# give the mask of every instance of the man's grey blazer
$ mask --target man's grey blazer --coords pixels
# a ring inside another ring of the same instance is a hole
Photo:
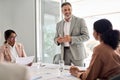
[[[69,33],[72,39],[72,41],[70,43],[70,49],[74,59],[77,60],[81,60],[87,57],[87,56],[83,42],[87,41],[89,39],[89,35],[87,27],[84,20],[81,18],[77,18],[79,17],[72,16],[72,18],[70,28],[70,33]],[[60,45],[56,40],[61,34],[62,38],[64,35],[64,20],[63,20],[59,22],[58,22],[56,26],[56,34],[54,40],[57,45]],[[61,58],[63,59],[64,57],[64,43],[61,43]]]

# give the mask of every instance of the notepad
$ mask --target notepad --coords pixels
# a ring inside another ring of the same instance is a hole
[[[16,63],[23,65],[26,65],[33,62],[34,58],[34,56],[30,56],[28,57],[17,57],[16,59]]]

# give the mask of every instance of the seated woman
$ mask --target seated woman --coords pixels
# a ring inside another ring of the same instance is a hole
[[[25,57],[26,55],[25,50],[24,52],[24,48],[22,44],[16,42],[16,38],[17,34],[16,35],[15,31],[11,30],[6,30],[4,33],[5,42],[4,43],[0,48],[0,61],[3,62],[1,61],[11,62],[15,62],[16,57]]]
[[[112,25],[110,21],[106,19],[102,19],[97,21],[94,23],[94,31],[93,35],[96,40],[99,40],[100,44],[94,48],[93,55],[92,54],[92,59],[89,66],[86,71],[81,70],[74,66],[73,65],[70,69],[70,73],[75,76],[79,78],[81,78],[81,80],[96,80],[98,78],[103,80],[107,80],[112,77],[116,75],[120,74],[120,54],[117,53],[117,51],[115,51],[118,46],[119,42],[120,32],[118,30],[114,30],[112,29]]]

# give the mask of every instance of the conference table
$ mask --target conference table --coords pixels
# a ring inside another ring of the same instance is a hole
[[[42,64],[40,67],[39,63],[33,63],[33,65],[32,66],[28,68],[31,73],[31,77],[32,75],[31,80],[81,80],[79,78],[72,76],[69,72],[69,70],[70,66],[64,66],[64,68],[63,72],[60,72],[59,69],[59,65],[55,64],[43,63]]]

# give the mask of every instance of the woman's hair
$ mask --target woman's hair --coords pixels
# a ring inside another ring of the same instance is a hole
[[[7,39],[10,37],[11,33],[15,33],[16,35],[15,31],[14,31],[10,29],[8,31],[7,29],[4,33],[5,42],[3,43],[7,43]]]
[[[96,32],[101,34],[101,36],[100,36],[102,41],[106,44],[110,46],[114,49],[116,49],[118,47],[120,36],[120,31],[116,30],[113,30],[113,27],[110,21],[106,19],[101,19],[97,21],[94,23],[94,29]]]

